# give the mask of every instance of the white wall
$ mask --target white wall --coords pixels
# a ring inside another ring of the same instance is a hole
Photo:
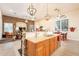
[[[69,20],[69,28],[72,27],[76,27],[76,28],[75,32],[72,32],[68,31],[68,39],[73,40],[79,40],[79,9],[77,9],[68,13],[66,13],[67,16]],[[54,32],[55,24],[56,19],[55,18],[51,18],[51,19],[47,21],[45,20],[43,20],[35,22],[35,27],[37,28],[41,25],[48,29],[48,30],[52,31],[53,30]]]
[[[45,27],[44,28],[49,30],[50,31],[54,31],[55,25],[55,21],[57,21],[53,18],[52,18],[49,20],[42,19],[41,21],[36,21],[35,23],[35,27],[38,28],[41,26]]]
[[[1,10],[0,12],[0,41],[2,37],[2,19]]]
[[[78,40],[79,42],[79,9],[75,10],[71,12],[67,13],[67,15],[69,19],[69,27],[76,27],[76,28],[75,32],[70,32],[69,30],[68,35],[68,39],[73,40]]]

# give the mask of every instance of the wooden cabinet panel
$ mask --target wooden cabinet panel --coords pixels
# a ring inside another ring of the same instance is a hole
[[[44,42],[40,42],[36,43],[36,48],[38,48],[44,45]]]
[[[43,42],[40,42],[36,43],[36,56],[44,56],[44,43]]]
[[[55,48],[55,40],[56,39],[52,38],[50,40],[50,46],[49,44],[50,47],[49,52],[50,50],[50,55],[54,52]]]
[[[57,37],[53,38],[55,39],[55,51],[58,47],[58,42]]]
[[[37,49],[36,50],[36,56],[44,56],[44,46],[42,46]]]
[[[45,56],[49,56],[49,46],[46,46],[45,49]]]
[[[57,36],[53,37],[52,37],[43,41],[36,43],[30,42],[32,41],[27,41],[27,45],[24,46],[27,46],[27,49],[26,48],[25,53],[26,51],[27,50],[27,55],[32,56],[48,56],[52,54],[58,46]]]
[[[30,56],[35,56],[35,53],[33,49],[27,49],[27,55]]]
[[[49,44],[50,48],[50,50],[49,48],[50,52],[50,56],[58,47],[58,37],[54,37],[50,39],[50,46]]]
[[[36,55],[43,56],[48,56],[49,54],[49,39],[46,40],[37,44]]]
[[[44,55],[47,56],[49,55],[49,39],[48,39],[44,41],[44,49],[45,47],[44,51],[45,51]]]
[[[26,51],[27,49],[27,55],[34,56],[35,55],[34,51],[35,53],[35,46],[31,41],[27,41],[27,46]]]

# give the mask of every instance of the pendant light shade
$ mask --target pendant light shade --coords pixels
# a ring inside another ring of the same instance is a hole
[[[48,20],[51,18],[51,17],[48,12],[48,4],[45,6],[47,7],[46,10],[46,14],[45,19]]]
[[[27,8],[27,13],[31,15],[32,16],[34,16],[35,15],[37,11],[34,7],[32,3],[31,6],[30,4],[28,10]]]

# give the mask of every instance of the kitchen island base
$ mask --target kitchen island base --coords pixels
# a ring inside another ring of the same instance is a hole
[[[38,42],[33,42],[29,40],[26,39],[25,42],[25,48],[24,53],[25,51],[25,56],[49,56],[54,53],[54,52],[59,46],[58,36],[59,38],[60,36],[61,35],[57,35],[55,36],[51,36],[48,38],[46,39],[45,37],[45,40]]]

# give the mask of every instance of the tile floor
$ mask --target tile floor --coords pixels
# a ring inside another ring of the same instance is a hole
[[[20,56],[19,51],[18,53],[18,48],[19,50],[21,45],[20,40],[18,40],[16,41],[6,43],[0,44],[0,56]]]
[[[79,56],[79,41],[69,40],[65,41],[64,42],[62,41],[61,43],[61,47],[56,50],[52,55],[53,56]]]
[[[65,41],[64,42],[62,41],[61,43],[61,47],[56,50],[52,55],[53,56],[79,56],[79,41],[69,40]],[[18,53],[18,49],[19,49],[21,44],[20,41],[21,40],[16,40],[18,41],[15,41],[7,43],[0,44],[0,56],[20,56],[19,51]]]

